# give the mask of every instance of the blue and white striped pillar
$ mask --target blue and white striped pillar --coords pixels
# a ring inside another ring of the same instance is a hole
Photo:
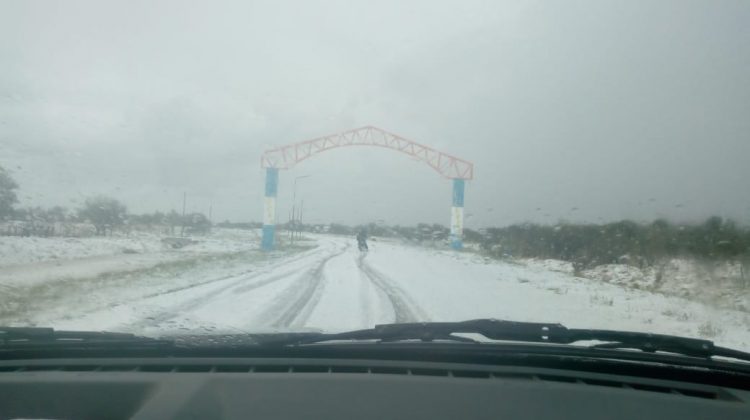
[[[261,245],[263,250],[269,251],[274,249],[275,230],[276,202],[278,179],[278,168],[266,168],[266,174],[263,221],[262,234],[262,240]]]
[[[464,215],[464,193],[465,181],[462,179],[453,179],[453,188],[451,214],[450,231],[451,248],[458,250],[462,249],[462,238]]]

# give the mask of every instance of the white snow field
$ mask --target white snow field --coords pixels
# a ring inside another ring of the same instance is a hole
[[[724,309],[680,298],[573,276],[545,265],[517,264],[487,259],[473,252],[457,252],[416,247],[393,241],[372,241],[368,255],[358,252],[353,238],[316,235],[302,247],[265,253],[257,249],[257,241],[246,234],[214,234],[192,250],[175,251],[144,247],[144,253],[108,255],[0,267],[0,325],[51,326],[59,329],[123,331],[152,336],[211,332],[340,331],[370,327],[380,323],[419,321],[449,321],[488,317],[522,321],[559,322],[569,327],[620,329],[708,338],[724,346],[750,350],[750,313]]]

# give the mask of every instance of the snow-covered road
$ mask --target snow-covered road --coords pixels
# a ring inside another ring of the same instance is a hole
[[[147,334],[170,332],[231,330],[236,331],[272,331],[320,329],[327,330],[342,330],[368,327],[378,323],[426,320],[430,317],[399,287],[398,283],[373,267],[364,254],[359,253],[348,238],[320,237],[314,249],[262,263],[234,264],[237,274],[216,276],[186,285],[147,295],[135,300],[118,304],[56,322],[57,328],[124,330]]]
[[[178,272],[142,272],[85,289],[85,294],[57,293],[58,299],[48,299],[46,305],[24,313],[18,322],[52,326],[62,329],[109,330],[151,335],[192,332],[252,332],[317,330],[338,331],[370,327],[378,323],[421,321],[445,321],[489,317],[526,321],[560,322],[570,327],[622,329],[705,337],[735,348],[750,349],[750,315],[744,312],[724,310],[675,297],[585,279],[538,267],[490,260],[470,252],[461,253],[417,247],[390,241],[373,242],[369,254],[360,254],[352,238],[316,235],[314,248],[298,252],[277,253],[266,256],[258,251],[243,258],[209,260]]]

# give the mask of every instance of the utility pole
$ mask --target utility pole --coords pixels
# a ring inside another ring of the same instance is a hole
[[[297,226],[297,222],[296,220],[297,216],[296,209],[296,192],[297,180],[310,177],[310,175],[302,175],[295,177],[293,187],[292,213],[291,244],[293,244],[294,234]]]
[[[292,240],[292,222],[293,218],[292,209],[290,209],[289,214],[288,222],[287,227],[288,225],[289,238],[291,242]]]
[[[301,238],[302,220],[302,216],[304,208],[304,200],[301,200],[301,205],[298,217],[299,225],[297,231],[298,239]]]
[[[186,219],[185,221],[186,207],[186,192],[184,192],[183,195],[183,200],[182,215],[182,219],[181,236],[185,237],[184,236],[185,226]]]
[[[209,233],[213,228],[212,217],[212,204],[209,205],[208,224],[208,229]]]

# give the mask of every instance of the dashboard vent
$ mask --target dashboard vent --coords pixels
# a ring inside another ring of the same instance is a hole
[[[552,382],[575,383],[584,385],[601,386],[667,394],[679,395],[698,398],[715,400],[736,401],[738,399],[728,393],[719,392],[718,388],[709,388],[697,386],[693,387],[672,387],[647,383],[631,381],[616,381],[569,376],[536,375],[531,378],[533,379]]]
[[[496,379],[538,381],[617,388],[643,392],[651,392],[712,400],[739,401],[737,397],[716,387],[688,384],[678,387],[665,386],[657,381],[646,380],[620,381],[588,377],[584,375],[564,375],[532,374],[464,369],[448,369],[417,367],[412,368],[404,365],[390,365],[386,364],[374,366],[363,365],[295,364],[229,364],[223,365],[201,364],[123,364],[101,365],[82,364],[59,365],[32,364],[24,366],[0,366],[0,373],[51,371],[66,372],[111,372],[178,373],[229,373],[244,374],[277,373],[303,374],[308,373],[330,373],[420,376],[487,379]]]

